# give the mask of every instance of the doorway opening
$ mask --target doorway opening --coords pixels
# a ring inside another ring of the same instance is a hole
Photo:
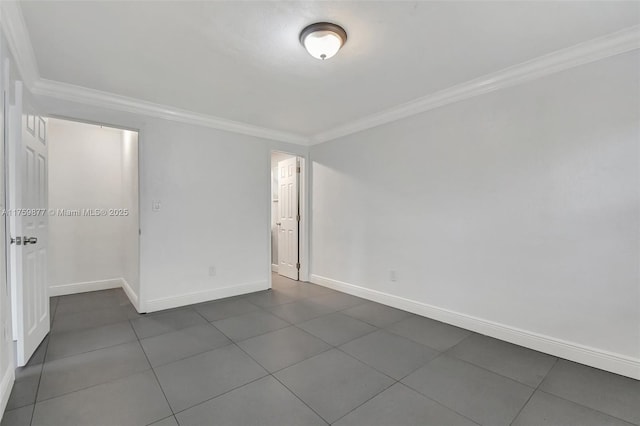
[[[270,223],[271,247],[271,269],[273,274],[298,281],[308,281],[308,269],[306,263],[307,225],[305,179],[305,158],[294,154],[276,151],[271,151],[271,219]]]
[[[50,299],[57,296],[120,288],[139,312],[139,200],[138,177],[138,132],[103,125],[39,116],[26,104],[13,106],[13,132],[9,138],[10,170],[7,188],[9,211],[17,213],[7,216],[11,239],[8,261],[11,290],[13,333],[16,349],[16,365],[24,366],[43,339],[56,324]],[[72,306],[64,306],[68,315],[106,307],[92,305],[89,298],[77,298]]]
[[[49,296],[56,296],[122,287],[134,306],[138,309],[139,278],[138,132],[100,125],[50,118],[48,122],[49,146],[49,261],[48,276]]]

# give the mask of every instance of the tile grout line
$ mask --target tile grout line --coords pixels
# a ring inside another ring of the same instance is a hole
[[[170,364],[186,360],[200,355],[220,349],[222,349],[233,344],[234,342],[229,340],[229,341],[222,345],[214,348],[208,349],[201,351],[169,361],[156,365],[152,365],[151,368],[154,369],[166,366]]]
[[[538,390],[540,386],[544,381],[553,368],[558,364],[559,358],[556,357],[556,359],[554,363],[551,367],[547,372],[543,378],[538,384],[527,400],[516,414],[509,424],[511,426],[513,425],[524,409],[529,403],[535,394]]]
[[[99,383],[94,384],[80,388],[47,398],[36,402],[41,403],[69,395],[96,387],[116,382],[117,381],[122,380],[137,374],[141,374],[147,372],[153,368],[148,368],[143,370],[132,373],[125,376],[120,377],[112,379]],[[132,341],[128,343],[133,343]]]
[[[544,393],[568,402],[588,409],[599,413],[619,420],[627,423],[634,424],[629,421],[618,417],[612,414],[607,413],[599,409],[585,405],[581,403],[568,399],[564,397],[545,390],[540,388],[551,372],[561,360],[568,361],[564,358],[556,357],[556,361],[554,364],[545,375],[536,388],[534,393],[539,392]]]
[[[334,423],[340,420],[359,408],[393,386],[397,384],[404,386],[420,395],[457,414],[475,423],[475,421],[445,405],[426,396],[400,381],[422,368],[445,353],[431,347],[403,336],[398,335],[384,328],[404,320],[408,318],[404,318],[402,319],[391,323],[384,327],[380,327],[369,323],[366,323],[377,328],[371,332],[344,343],[341,346],[378,331],[384,331],[408,340],[415,343],[433,350],[438,353],[436,356],[407,374],[400,379],[396,379],[392,377],[363,361],[350,354],[337,346],[335,348],[353,359],[371,368],[375,371],[388,377],[394,382],[360,404],[341,417],[337,419]]]
[[[535,394],[537,389],[534,389],[525,402],[520,408],[510,422],[509,425],[512,426],[521,413],[531,400],[532,398]]]
[[[40,382],[41,381],[47,354],[51,337],[49,337],[49,341],[47,341],[47,345],[43,361],[41,365],[41,369],[40,374],[38,378],[38,389],[36,392],[36,399],[33,404],[33,407],[31,415],[32,418],[30,424],[33,420],[33,416],[35,411],[36,404],[54,399],[89,389],[98,386],[114,382],[131,376],[131,373],[130,375],[117,378],[100,383],[73,390],[73,391],[63,393],[59,395],[52,396],[51,398],[44,399],[40,401],[37,400],[37,394],[39,390]],[[132,340],[128,342],[118,344],[107,347],[101,349],[107,349],[112,347],[119,346],[132,343],[135,341],[137,341],[146,359],[149,364],[149,369],[144,370],[133,374],[143,373],[150,370],[152,371],[167,403],[172,413],[173,417],[178,413],[174,413],[173,409],[170,404],[157,376],[154,368],[151,364],[147,355],[143,348],[138,335],[135,329],[131,323],[135,318],[133,319],[129,319],[118,322],[123,322],[127,321],[132,329],[135,336],[136,336],[136,340]],[[242,349],[238,345],[225,334],[211,323],[206,320],[201,314],[191,307],[186,308],[195,312],[206,321],[206,323],[217,329],[219,331],[229,339],[230,343],[227,345],[222,346],[222,347],[232,344],[236,345],[241,351]],[[271,374],[265,369],[268,374],[257,379],[234,388],[222,394],[212,398],[208,399],[207,401],[218,397],[241,387],[248,384],[267,376]],[[193,356],[201,355],[203,353],[212,351],[221,348],[217,348],[202,352],[192,355],[181,359],[183,360],[189,358]],[[72,356],[78,355],[82,355],[87,353],[94,352],[100,350],[100,349],[94,350],[77,354],[71,355],[67,357],[60,358],[58,359],[68,358]],[[83,330],[88,330],[96,327],[91,327]],[[257,364],[264,368],[261,364],[256,362]],[[291,324],[286,327],[292,326],[294,324]],[[167,333],[163,333],[159,335],[165,334],[169,334]],[[178,412],[179,413],[185,410],[183,410]],[[277,331],[276,329],[271,331]],[[104,324],[107,325],[112,325],[110,324]],[[270,333],[268,332],[263,334]],[[195,405],[202,404],[200,403]]]
[[[233,314],[227,317],[224,317],[217,320],[210,320],[203,315],[196,307],[208,304],[223,303],[225,302],[225,299],[218,299],[213,301],[190,305],[186,305],[189,306],[208,322],[211,323],[215,321],[242,316],[260,310],[265,310],[262,307],[253,303],[248,300],[242,299],[238,299],[248,303],[256,307],[257,309],[238,314]],[[234,298],[238,296],[234,296]]]
[[[572,404],[578,405],[579,406],[604,415],[621,421],[630,425],[636,426],[637,425],[628,420],[623,419],[614,415],[610,414],[589,406],[570,400],[566,398],[549,392],[541,389],[537,389],[536,391],[562,400]]]
[[[66,330],[57,330],[52,325],[50,333],[52,335],[58,335],[68,333],[87,331],[96,328],[105,327],[127,321],[138,319],[143,317],[142,314],[137,314],[140,316],[132,318],[128,314],[124,313],[122,317],[114,321],[110,320],[104,323],[98,325],[86,327],[74,328]],[[79,312],[63,314],[56,312],[55,319],[68,317],[78,315],[88,314],[96,311],[96,310],[88,310]],[[116,306],[97,309],[99,311],[109,311],[116,310],[124,307],[121,305]]]
[[[50,342],[50,337],[49,337],[46,343],[46,347],[45,349],[38,379],[38,383],[36,389],[35,397],[34,401],[30,420],[29,424],[30,426],[33,422],[34,414],[35,414],[36,404],[38,403],[38,399],[37,399],[44,369],[45,364],[46,360],[46,356],[48,351],[48,347]]]
[[[406,317],[388,324],[383,327],[377,326],[359,318],[353,317],[345,312],[345,311],[368,302],[375,303],[366,299],[360,304],[336,310],[331,307],[332,311],[297,323],[292,323],[285,319],[279,317],[269,310],[282,306],[306,300],[311,300],[317,297],[321,297],[324,295],[317,295],[301,297],[288,302],[272,306],[267,308],[254,303],[244,298],[248,295],[241,295],[237,300],[243,300],[258,308],[254,311],[251,311],[244,314],[233,315],[224,319],[241,316],[253,312],[261,311],[276,316],[288,324],[287,326],[273,330],[241,340],[237,342],[231,339],[228,344],[191,355],[171,362],[175,362],[199,355],[203,353],[213,351],[232,344],[237,347],[251,359],[263,368],[267,373],[266,375],[246,383],[214,397],[208,399],[178,412],[180,413],[207,402],[266,377],[271,376],[283,386],[313,412],[324,420],[324,418],[317,413],[290,389],[275,376],[278,372],[303,362],[328,351],[335,348],[344,354],[369,367],[381,374],[392,379],[393,383],[386,387],[357,406],[341,417],[335,420],[336,422],[348,415],[376,397],[394,385],[399,384],[438,404],[443,407],[470,420],[475,423],[475,421],[414,389],[401,382],[416,371],[426,366],[438,358],[444,355],[465,363],[518,384],[525,386],[533,390],[531,394],[510,423],[512,425],[518,418],[536,393],[540,392],[597,412],[602,414],[623,421],[627,421],[599,410],[540,389],[558,363],[562,358],[556,357],[555,361],[552,366],[545,374],[535,387],[522,382],[466,360],[457,357],[451,353],[453,349],[468,339],[479,334],[468,330],[472,333],[444,351],[438,351],[434,349],[439,354],[421,366],[399,379],[395,379],[380,371],[374,367],[342,350],[338,347],[381,330],[394,334],[426,347],[433,349],[429,346],[404,336],[395,333],[387,328],[410,317]],[[252,338],[257,337],[286,328],[292,326],[315,338],[328,344],[329,348],[302,360],[271,373],[241,347],[238,343]],[[373,326],[374,330],[351,339],[339,345],[334,345],[326,341],[299,327],[299,324],[330,315],[335,313],[339,313]],[[45,350],[44,358],[40,370],[36,392],[36,399],[31,414],[30,425],[33,421],[36,405],[41,402],[56,398],[90,388],[122,379],[124,377],[116,379],[90,386],[50,398],[39,402],[37,399],[49,348],[48,347],[51,341],[50,335]],[[128,318],[129,325],[132,329],[159,386],[173,415],[165,417],[165,419],[172,417],[178,422],[176,414],[171,406],[155,371],[155,367],[151,365],[150,361],[141,343],[141,340],[132,324],[133,318]],[[228,338],[226,334],[219,329],[192,305],[189,305],[185,307],[195,312],[206,321],[206,322]],[[96,349],[90,351],[59,358],[61,359],[76,355],[86,354],[95,351],[125,344],[133,342],[131,341]],[[52,313],[51,324],[53,330],[53,324],[57,316],[57,309],[61,300],[57,299]],[[225,301],[223,299],[204,303],[213,303]],[[279,292],[290,298],[286,292]],[[103,324],[106,326],[118,323]],[[337,292],[339,294],[345,294],[347,293]],[[173,330],[176,332],[183,329]],[[180,306],[178,309],[185,308]],[[143,373],[138,371],[136,374]]]
[[[93,349],[81,352],[69,354],[61,357],[50,360],[52,362],[72,357],[92,353],[94,352],[119,346],[134,342],[134,341],[139,340],[135,334],[135,330],[134,333],[135,339],[129,340],[122,342],[113,344],[106,346]],[[78,331],[87,331],[93,328],[100,328],[106,326],[118,324],[127,322],[131,327],[130,320],[124,320],[116,323],[108,324],[102,326],[89,328],[81,330],[75,330]],[[75,331],[69,331],[70,333]],[[67,331],[63,333],[68,333]]]
[[[133,308],[133,307],[128,299],[125,305],[118,303],[111,306],[104,306],[89,308],[84,308],[78,311],[76,311],[61,313],[58,315],[67,316],[74,315],[92,312],[98,310],[106,310],[125,307],[128,305]],[[60,302],[63,298],[74,295],[95,293],[102,292],[111,292],[117,289],[109,289],[107,290],[101,290],[85,292],[59,296],[54,296],[58,298],[57,299],[55,311],[55,315],[59,313],[57,311],[60,306]],[[76,302],[68,302],[61,305],[65,306],[63,305],[78,303]],[[48,298],[52,300],[52,297]]]
[[[500,373],[496,372],[477,364],[457,357],[449,353],[452,349],[459,345],[466,340],[477,335],[486,336],[468,329],[460,328],[463,330],[468,331],[471,333],[455,344],[444,351],[438,351],[437,349],[431,348],[438,352],[440,352],[439,355],[428,361],[426,364],[410,373],[397,382],[417,392],[418,391],[401,382],[405,378],[409,375],[432,362],[433,361],[443,355],[451,357],[457,360],[471,365],[516,383],[527,387],[534,390],[532,393],[516,415],[510,424],[512,424],[517,418],[533,396],[538,391],[577,405],[597,412],[602,414],[628,423],[628,421],[607,413],[598,409],[580,403],[541,389],[539,389],[553,369],[560,360],[565,360],[567,359],[541,352],[543,354],[555,358],[555,361],[551,368],[546,372],[544,378],[537,384],[535,388],[532,386]],[[424,346],[431,347],[404,336],[398,334],[388,329],[388,327],[399,322],[408,319],[404,318],[381,327],[368,323],[368,324],[378,328],[378,329],[386,331],[408,339]],[[446,406],[419,392],[417,393],[443,406],[444,407],[457,413],[456,411]],[[357,319],[366,323],[366,321],[359,318],[353,317],[344,312],[351,308],[344,308],[346,309],[336,311],[349,316],[352,318]],[[367,299],[362,299],[366,302],[378,303]],[[403,311],[410,314],[423,317],[407,311]],[[530,349],[518,345],[514,345],[526,349]],[[342,292],[338,291],[339,294],[349,294]],[[341,350],[337,345],[335,348]],[[473,421],[460,413],[459,414]],[[349,342],[357,339],[357,338],[349,341]],[[435,321],[440,322],[442,321],[432,320]],[[374,367],[370,366],[370,367],[375,369]],[[359,337],[364,337],[364,335]],[[348,355],[350,354],[344,352]],[[364,362],[359,360],[357,361]],[[343,344],[349,343],[347,342]]]
[[[390,385],[385,387],[378,392],[337,419],[333,422],[328,424],[333,424],[338,421],[369,401],[388,389],[392,386],[399,382],[398,380],[380,371],[361,360],[360,360],[349,354],[344,351],[337,346],[332,346],[332,348],[317,354],[311,357],[289,366],[275,372],[276,373],[292,366],[300,363],[307,360],[333,349],[337,350],[356,361],[389,378],[393,381]],[[345,344],[380,330],[379,327],[378,329],[359,337],[357,337],[349,341],[344,343]],[[288,389],[295,395],[300,399],[298,396],[283,383],[281,382]],[[273,377],[280,382],[275,376]],[[324,417],[320,416],[325,421]]]
[[[446,351],[441,353],[443,355],[456,360],[472,366],[487,372],[501,377],[501,378],[509,380],[509,381],[526,387],[532,389],[536,390],[537,386],[535,387],[531,385],[521,382],[513,378],[497,372],[491,370],[483,366],[479,365],[467,360],[459,358],[450,354]]]
[[[467,340],[477,335],[478,335],[478,333],[471,331],[469,335],[465,337],[455,344],[448,348],[444,351],[441,352],[446,353],[448,353],[452,351],[452,350],[460,345]],[[469,331],[471,330],[466,330]]]
[[[403,382],[402,381],[419,369],[425,367],[432,362],[441,357],[447,355],[445,352],[440,352],[437,356],[427,362],[426,364],[405,376],[397,382],[424,397],[453,412],[463,417],[480,426],[481,424],[464,414],[459,412],[455,409],[446,405],[443,403],[431,397],[426,395],[423,393],[412,387],[408,384]]]
[[[561,358],[557,357],[556,356],[556,360],[554,363],[541,380],[536,388],[536,390],[543,384],[551,372],[556,366],[559,362]]]
[[[172,414],[175,418],[175,414],[173,408],[170,403],[163,388],[155,371],[146,353],[138,335],[135,329],[131,323],[131,320],[128,321],[134,333],[137,338],[137,342],[146,359],[153,374],[159,387]]]
[[[380,390],[381,391],[377,392],[372,396],[361,403],[340,417],[335,420],[331,423],[329,424],[334,424],[350,414],[365,404],[384,392],[389,389],[393,386],[400,382],[396,381],[395,381],[394,382]]]
[[[298,324],[294,324],[293,325],[293,326],[314,337],[326,343],[334,348],[338,348],[340,346],[344,345],[353,341],[367,336],[375,332],[380,330],[381,329],[377,329],[367,332],[366,333],[355,337],[345,342],[335,345],[329,342],[328,342],[320,337],[315,335],[308,331],[302,328],[297,325],[303,323],[298,323]],[[314,318],[316,319],[321,318],[323,317],[317,317],[319,318]]]
[[[240,340],[236,342],[223,331],[219,329],[212,323],[209,323],[222,334],[234,345],[244,353],[255,362],[268,373],[268,376],[272,374],[260,363],[256,360],[248,353],[244,349],[238,345],[238,343],[257,337],[262,336],[269,333],[277,331],[282,330],[291,326],[293,326],[293,324],[278,329],[263,333],[259,335],[250,337],[249,338]],[[199,312],[198,314],[202,316]]]
[[[285,320],[282,321],[288,322],[286,326],[281,327],[271,330],[252,336],[241,339],[236,341],[229,337],[225,334],[231,341],[235,343],[238,342],[242,342],[249,339],[257,337],[262,336],[269,333],[287,328],[294,325]],[[224,334],[220,328],[216,327],[214,323],[212,322],[208,323],[210,324],[222,333]],[[279,316],[278,319],[280,319]]]
[[[324,342],[331,346],[327,349],[312,356],[299,361],[275,371],[272,373],[267,370],[268,374],[280,383],[310,409],[326,422],[326,419],[319,414],[314,410],[296,394],[277,378],[275,374],[290,367],[294,366],[331,350],[331,349],[335,349],[358,362],[362,363],[362,364],[387,377],[393,381],[390,385],[384,388],[336,420],[334,423],[338,421],[355,410],[391,387],[399,383],[404,386],[407,386],[399,381],[426,365],[434,359],[442,355],[442,352],[423,344],[419,342],[415,342],[415,343],[433,350],[438,353],[438,355],[421,366],[412,371],[399,380],[392,377],[348,353],[342,350],[339,346],[343,345],[378,331],[385,331],[389,333],[392,332],[384,328],[351,316],[343,312],[344,311],[359,305],[353,305],[355,306],[348,307],[341,310],[337,310],[297,323],[291,323],[291,326],[295,327],[307,334]],[[336,313],[340,313],[356,320],[362,321],[364,323],[374,327],[374,330],[349,340],[339,345],[334,345],[316,336],[301,328],[297,325],[309,321]],[[463,417],[468,419],[474,423],[474,421],[450,408],[416,391],[420,395],[430,400],[431,400],[445,408],[456,413]],[[236,343],[259,336],[254,336],[249,338],[233,343],[260,366],[266,370],[266,368],[256,360]],[[387,327],[408,318],[403,318],[388,324],[385,326]],[[282,329],[277,329],[258,335],[260,336],[277,331]],[[414,341],[403,336],[397,335],[410,341],[414,342]],[[470,336],[466,336],[465,339],[469,337]]]
[[[66,393],[39,401],[37,399],[45,365],[47,359],[47,355],[52,337],[52,328],[55,317],[57,312],[57,308],[60,300],[57,298],[55,303],[55,307],[53,315],[50,320],[51,321],[50,328],[50,332],[48,333],[46,345],[44,352],[42,363],[40,365],[40,372],[38,376],[38,383],[36,387],[36,391],[32,409],[30,421],[30,425],[32,424],[36,406],[38,403],[52,399],[61,396],[76,392],[78,390]],[[21,407],[16,407],[16,409],[23,408],[27,406],[27,405]],[[80,390],[89,389],[88,388],[78,389]]]
[[[117,346],[128,344],[137,341],[147,360],[149,364],[150,368],[153,372],[157,382],[167,401],[169,407],[172,412],[175,418],[175,413],[173,413],[173,409],[169,403],[167,398],[156,374],[154,368],[151,364],[145,351],[141,344],[140,339],[135,329],[132,324],[132,321],[136,319],[129,318],[122,321],[119,321],[98,326],[99,327],[91,327],[86,329],[74,330],[69,330],[69,332],[87,330],[94,328],[116,324],[120,322],[128,322],[129,326],[132,330],[137,340],[133,340],[109,346],[102,348],[96,349],[89,351],[71,355],[63,357],[57,359],[62,359],[67,358],[72,356],[81,355],[88,353],[94,352],[102,349],[106,349]],[[37,401],[37,395],[38,389],[36,395],[36,401],[34,401],[34,407],[32,413],[32,417],[35,410],[35,406],[37,402],[42,402],[60,397],[74,393],[105,384],[114,382],[121,379],[128,377],[128,376],[117,378],[100,383],[78,389],[65,393],[51,397],[41,401]],[[229,344],[233,344],[237,346],[240,350],[245,351],[236,344],[236,342],[232,340],[210,322],[199,312],[192,306],[188,306],[187,309],[193,311],[201,317],[210,325],[215,328],[228,338],[230,342]],[[45,353],[43,361],[41,365],[41,369],[39,377],[38,390],[39,388],[41,378],[42,380],[42,375],[46,359],[46,355],[48,351],[48,345],[51,339],[49,336],[49,341],[47,342],[47,346],[45,350]],[[260,310],[264,311],[273,315],[273,314],[264,308],[260,306],[251,303],[255,306]],[[210,351],[205,351],[197,354],[191,355],[181,359],[185,359]],[[291,326],[296,326],[283,319],[281,319],[289,324],[285,328]],[[267,334],[270,332],[276,331],[282,329],[282,328],[270,331],[262,334]],[[57,312],[57,308],[59,301],[58,299],[56,302],[56,314]],[[134,374],[142,373],[149,370],[145,370]],[[254,360],[258,365],[262,366],[261,364]],[[220,348],[215,348],[210,350],[211,351]],[[254,358],[247,354],[252,360]],[[272,375],[272,374],[267,371],[268,375]],[[310,334],[304,330],[301,331]],[[240,386],[233,389],[232,390],[239,388]],[[103,308],[106,309],[113,309],[111,308]],[[331,350],[331,347],[328,349],[326,350]],[[174,331],[180,331],[179,329]],[[161,334],[167,334],[166,332]],[[256,335],[251,337],[257,337]],[[287,368],[286,366],[282,369]],[[247,340],[246,338],[242,340]],[[228,346],[227,344],[223,346]],[[252,302],[246,301],[250,303]],[[328,315],[328,313],[324,315]]]
[[[246,312],[248,313],[226,317],[215,321],[210,321],[201,313],[194,309],[198,315],[204,319],[208,324],[212,326],[221,333],[234,344],[256,337],[286,328],[293,325],[287,321],[277,317],[288,324],[286,326],[265,332],[260,334],[236,341],[234,340],[219,328],[215,326],[214,322],[219,321],[225,320],[229,318],[235,318],[257,312],[256,311]],[[265,311],[266,313],[270,314],[269,312],[259,307],[259,310]]]
[[[248,353],[242,348],[236,344],[236,346],[250,358],[264,369],[268,374],[262,378],[270,376],[278,382],[283,386],[293,395],[312,411],[314,413],[326,423],[329,424],[325,419],[304,401],[294,392],[277,378],[274,373],[281,371],[290,366],[284,368],[276,371],[272,373],[263,366]],[[310,357],[303,360],[299,362],[301,362],[314,357]],[[322,353],[326,352],[332,349],[327,349],[326,351],[320,352]],[[316,354],[315,356],[320,354]]]
[[[410,390],[427,399],[449,411],[450,411],[462,417],[479,426],[482,424],[464,414],[459,412],[452,408],[432,398],[417,391],[401,381],[398,381],[398,384],[403,386]]]
[[[444,354],[440,352],[436,356],[428,361],[423,365],[417,368],[401,378],[402,379],[396,379],[389,376],[366,363],[345,352],[338,348],[340,350],[347,355],[368,366],[378,372],[385,375],[395,381],[392,385],[385,389],[385,390],[396,384],[403,385],[422,396],[435,402],[451,411],[455,412],[463,417],[468,418],[464,415],[445,405],[421,393],[402,382],[405,378],[412,374],[416,371],[424,367],[437,358]],[[373,397],[368,400],[365,403],[374,398]],[[355,408],[359,408],[359,406]]]
[[[146,426],[151,426],[157,423],[165,420],[170,418],[174,418],[176,421],[177,424],[177,420],[174,415],[170,415],[168,416],[163,418],[155,421],[152,423],[147,424]]]
[[[173,415],[177,419],[177,415],[178,415],[193,408],[197,407],[203,404],[211,401],[229,393],[239,389],[247,385],[251,384],[269,376],[268,372],[263,376],[259,377],[243,384],[237,386],[224,392],[214,396],[178,411]]]
[[[390,379],[394,381],[398,380],[393,377],[389,376],[388,374],[383,372],[372,366],[362,360],[359,359],[338,347],[333,348],[335,349],[346,355],[356,361],[368,367]]]
[[[332,424],[329,422],[317,412],[303,400],[297,394],[278,378],[272,373],[271,372],[270,376],[279,383],[290,393],[310,410],[315,414],[323,421],[328,425]]]
[[[277,381],[306,406],[321,419],[326,423],[330,424],[321,416],[296,394],[277,378],[274,374],[275,373],[289,367],[285,367],[272,373],[263,366],[248,353],[221,330],[219,330],[222,334],[226,336],[232,343],[244,353],[258,365],[265,370],[265,372],[268,374],[257,379],[239,386],[224,393],[216,396],[206,401],[202,402],[196,405],[198,405],[216,398],[234,390],[247,385],[261,379],[265,377],[271,377]],[[330,347],[327,351],[332,349]],[[313,357],[311,357],[305,359],[309,359]],[[290,325],[295,327],[293,324]],[[327,352],[324,351],[320,353]],[[193,408],[192,406],[188,408]],[[315,356],[320,354],[316,354]],[[299,361],[301,362],[305,360]]]
[[[209,401],[232,391],[261,379],[268,376],[273,376],[279,383],[280,381],[273,375],[287,368],[291,367],[328,351],[332,349],[336,349],[358,362],[362,363],[367,366],[391,379],[395,381],[396,380],[389,376],[384,373],[379,371],[360,360],[347,353],[346,353],[337,347],[329,344],[329,348],[308,358],[306,358],[290,365],[282,368],[271,373],[267,370],[257,361],[250,355],[245,351],[233,340],[229,339],[230,343],[221,347],[202,352],[192,355],[186,357],[179,360],[173,361],[172,362],[176,362],[178,361],[187,359],[196,356],[200,355],[203,353],[209,352],[228,346],[232,344],[239,348],[243,352],[258,364],[262,368],[266,371],[266,375],[246,383],[233,388],[228,391],[214,397],[208,399],[192,406],[184,409],[174,413],[173,409],[169,403],[167,398],[156,374],[154,367],[150,363],[147,356],[142,347],[141,349],[145,355],[145,357],[149,363],[150,368],[133,374],[139,374],[147,371],[152,370],[160,388],[167,401],[169,407],[172,412],[174,417],[178,414],[190,408],[192,408],[205,402]],[[36,402],[42,402],[50,400],[61,397],[67,395],[82,391],[98,386],[114,382],[125,378],[130,376],[125,376],[117,378],[100,383],[78,389],[65,393],[51,397],[41,401]],[[287,387],[288,390],[294,394],[296,398],[300,399],[298,396]],[[277,331],[282,329],[278,329],[262,334],[268,334],[268,333]],[[137,341],[141,347],[141,345],[139,337]],[[123,343],[128,345],[134,341]],[[304,330],[300,329],[305,333],[310,334]],[[219,331],[228,338],[220,329]],[[132,327],[136,335],[135,328]],[[375,330],[370,333],[372,333],[379,330]],[[360,337],[355,338],[351,340],[355,340]],[[171,362],[168,363],[162,365],[170,364]],[[323,420],[325,419],[321,416],[320,416]],[[290,326],[296,326],[291,324]],[[315,413],[315,410],[311,410]],[[113,345],[116,346],[121,346],[119,345]],[[180,331],[179,329],[175,331]],[[166,332],[162,334],[167,334]],[[257,335],[253,337],[258,337]],[[44,366],[44,362],[42,365]],[[35,409],[35,403],[34,406]]]

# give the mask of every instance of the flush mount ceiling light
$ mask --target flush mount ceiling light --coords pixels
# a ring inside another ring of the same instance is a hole
[[[300,42],[313,57],[323,60],[333,57],[345,43],[347,39],[346,31],[341,27],[335,24],[324,22],[318,22],[310,25],[303,29],[300,35]]]

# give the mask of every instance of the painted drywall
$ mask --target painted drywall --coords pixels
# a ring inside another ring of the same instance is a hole
[[[137,141],[134,132],[65,120],[51,119],[48,126],[49,144],[49,208],[56,213],[49,218],[50,233],[49,244],[49,283],[51,294],[60,294],[121,285],[123,277],[132,287],[133,293],[137,295],[137,191]],[[86,215],[84,210],[97,210],[106,211],[105,215]]]
[[[270,156],[273,149],[307,157],[308,147],[231,133],[204,127],[173,122],[49,97],[38,96],[46,114],[76,118],[139,131],[140,213],[140,310],[149,312],[269,288],[271,275],[269,214],[271,201],[270,174]],[[152,201],[160,201],[160,211],[152,211]],[[210,275],[211,266],[215,268],[215,276]]]
[[[621,365],[620,372],[640,378],[639,195],[639,53],[635,51],[583,66],[519,86],[467,100],[311,148],[312,170],[312,223],[311,238],[312,280],[373,298],[391,300],[446,319],[487,332],[496,327],[530,336],[565,346],[574,355],[582,351],[601,358],[606,369],[609,356]],[[396,282],[389,280],[392,269],[397,275]]]
[[[138,306],[139,284],[139,199],[138,176],[138,132],[126,130],[122,132],[122,147],[121,202],[122,208],[127,209],[128,215],[121,217],[122,233],[121,231],[122,245],[121,256],[123,285],[135,305]]]
[[[279,152],[273,152],[271,155],[271,189],[272,193],[271,214],[271,263],[275,270],[278,265],[278,226],[277,226],[279,210],[279,204],[277,200],[278,188],[278,175],[277,170],[278,166],[278,162],[292,157],[291,155]]]

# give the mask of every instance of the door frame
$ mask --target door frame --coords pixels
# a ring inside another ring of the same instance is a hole
[[[5,248],[4,256],[0,261],[4,263],[5,288],[0,289],[2,293],[1,297],[5,299],[2,308],[7,307],[6,312],[0,312],[5,328],[0,331],[1,336],[0,345],[4,345],[8,342],[7,352],[8,356],[7,371],[0,371],[0,410],[5,411],[15,380],[15,370],[16,366],[15,345],[13,338],[13,312],[10,275],[9,269],[10,265],[9,251],[10,247],[8,235],[10,235],[9,217],[5,214],[0,226],[4,226],[4,241],[0,242]],[[9,175],[9,131],[11,96],[11,81],[10,77],[11,63],[9,59],[4,58],[0,51],[0,77],[0,92],[3,105],[2,111],[3,117],[1,118],[3,123],[2,132],[3,168],[3,184],[1,188],[4,208],[8,208],[9,194],[9,185],[8,181]]]
[[[269,220],[267,224],[268,246],[268,280],[269,288],[272,288],[272,245],[271,224],[273,223],[272,194],[273,193],[271,171],[272,154],[277,153],[289,155],[299,159],[300,167],[300,173],[298,185],[299,195],[298,200],[300,217],[298,251],[298,261],[300,264],[299,277],[299,281],[308,282],[310,274],[309,249],[309,236],[310,228],[309,211],[310,213],[309,205],[310,201],[309,196],[308,161],[308,155],[276,149],[272,149],[268,151],[269,176],[268,183],[268,216]]]
[[[145,300],[142,296],[143,290],[141,283],[141,253],[142,235],[141,231],[142,227],[142,207],[141,203],[142,193],[141,185],[142,167],[142,153],[143,149],[142,144],[142,140],[144,131],[141,129],[123,125],[85,119],[63,115],[53,114],[47,114],[46,117],[66,121],[112,128],[122,130],[135,132],[138,134],[137,147],[137,167],[138,199],[138,251],[137,255],[138,265],[138,282],[139,288],[138,290],[137,301],[132,300],[128,292],[123,288],[133,306],[134,306],[138,313],[146,313],[146,307],[143,302]]]

